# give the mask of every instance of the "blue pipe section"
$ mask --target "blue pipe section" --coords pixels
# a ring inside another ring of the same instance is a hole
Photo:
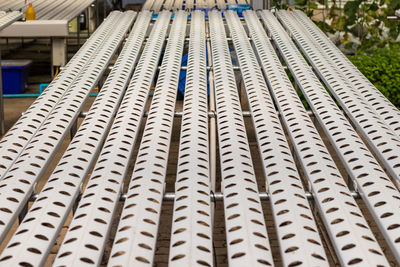
[[[36,98],[40,96],[40,94],[38,93],[34,94],[5,94],[4,93],[3,98]]]
[[[49,83],[43,83],[39,85],[39,93],[33,94],[5,94],[4,93],[3,98],[35,98],[39,97],[44,90],[45,88],[49,86]],[[97,94],[90,94],[91,97],[96,97],[99,95]]]

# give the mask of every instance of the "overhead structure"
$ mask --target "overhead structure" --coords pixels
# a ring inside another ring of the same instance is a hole
[[[33,0],[28,2],[33,4],[36,14],[36,20],[65,20],[70,21],[76,17],[84,10],[89,6],[97,0],[83,0],[79,1],[73,0],[56,0],[52,1],[46,0]],[[27,1],[20,1],[0,0],[0,11],[20,11],[24,14],[28,6]]]
[[[32,3],[36,12],[36,20],[28,21],[18,21],[13,23],[7,28],[0,32],[0,38],[17,38],[26,37],[37,38],[46,37],[52,39],[52,66],[56,67],[65,66],[67,58],[66,39],[69,34],[69,22],[77,17],[84,11],[89,10],[90,15],[87,22],[92,25],[96,24],[94,15],[95,9],[90,6],[98,0],[82,0],[78,1],[74,0],[33,0],[28,3]],[[0,11],[13,11],[13,15],[17,12],[25,14],[28,5],[27,1],[0,0]],[[80,38],[80,29],[78,26],[78,35]]]
[[[247,0],[195,0],[197,1],[191,0],[146,0],[143,6],[142,10],[149,10],[157,12],[161,10],[185,10],[208,9],[218,9],[222,10],[227,9],[228,6],[233,5],[249,5],[251,1]]]
[[[8,12],[0,11],[0,30],[2,30],[14,22],[22,18],[23,14],[19,11],[14,11]]]
[[[160,11],[152,22],[152,12],[112,12],[45,91],[24,114],[0,142],[0,240],[5,248],[0,254],[0,265],[39,266],[52,263],[56,266],[98,266],[105,263],[109,266],[152,265],[159,261],[158,237],[166,234],[162,227],[169,220],[171,229],[165,262],[173,266],[218,266],[215,237],[215,225],[223,225],[226,248],[226,262],[231,266],[328,266],[336,263],[345,266],[387,266],[391,263],[400,264],[400,216],[399,167],[400,140],[397,109],[387,101],[301,11],[245,11],[241,20],[234,11],[208,11],[208,21],[203,11],[192,11]],[[100,92],[57,165],[48,177],[44,175],[57,151],[78,117],[91,91],[99,82],[110,62],[115,62]],[[177,102],[177,89],[181,71],[186,71],[185,96],[182,107]],[[62,239],[55,255],[51,256],[57,237]],[[170,215],[164,213],[168,203],[173,207]],[[187,66],[181,66],[184,53],[188,59]],[[215,221],[214,215],[223,213],[223,220]],[[302,102],[303,96],[311,110],[307,111]],[[37,183],[44,179],[40,190],[35,189]],[[114,55],[122,45],[122,49],[115,61]],[[212,166],[220,166],[216,174]],[[267,220],[274,226],[267,229]],[[149,97],[153,84],[155,93]]]

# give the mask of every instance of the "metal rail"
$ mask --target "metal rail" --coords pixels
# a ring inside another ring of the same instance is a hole
[[[215,203],[216,202],[224,201],[223,200],[223,192],[215,192],[213,191],[210,195],[210,201]],[[175,192],[165,192],[163,196],[163,201],[169,202],[174,201],[176,196]],[[270,193],[268,192],[263,192],[259,191],[259,197],[261,201],[270,201]],[[351,196],[356,199],[361,199],[359,192],[353,190],[349,192]],[[305,192],[305,196],[308,200],[313,201],[314,199],[313,194],[309,191]],[[127,197],[126,193],[122,193],[119,198],[119,201],[123,202],[125,201]],[[38,197],[39,193],[35,193],[30,197],[30,201],[36,201]],[[81,199],[82,193],[80,193],[78,197],[75,199],[79,200]],[[24,214],[21,215],[25,216]]]

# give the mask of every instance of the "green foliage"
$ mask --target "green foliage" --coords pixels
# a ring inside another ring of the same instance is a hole
[[[397,41],[400,37],[400,23],[397,21],[391,21],[387,20],[387,16],[394,16],[395,10],[400,9],[400,0],[354,0],[346,2],[343,9],[339,8],[338,4],[340,0],[333,0],[333,5],[329,7],[327,0],[295,0],[295,9],[301,9],[310,17],[317,13],[321,14],[321,10],[317,10],[318,7],[315,1],[317,1],[324,4],[325,8],[322,13],[323,17],[323,21],[314,21],[325,33],[338,33],[337,45],[348,52],[355,53],[350,59],[367,78],[395,105],[400,109],[400,45]],[[272,0],[272,7],[280,9],[284,9],[288,8],[289,0]],[[309,108],[301,92],[298,92],[304,105]]]
[[[400,108],[400,44],[395,44],[388,47],[379,48],[369,51],[358,50],[354,56],[349,57],[350,59],[365,76],[392,102],[396,107]]]
[[[311,0],[294,0],[296,10],[297,9],[299,9],[304,11],[308,16],[312,16],[314,10],[318,8],[318,4],[315,1]],[[289,0],[271,0],[271,6],[272,8],[281,9],[285,9],[289,8]]]
[[[400,34],[400,23],[397,21],[388,21],[386,16],[394,15],[395,10],[400,8],[400,0],[376,0],[372,1],[366,0],[353,0],[347,2],[343,9],[338,8],[335,2],[328,10],[327,19],[331,22],[328,24],[317,23],[325,32],[342,32],[339,44],[343,44],[347,49],[357,46],[360,48],[379,47],[394,43]]]

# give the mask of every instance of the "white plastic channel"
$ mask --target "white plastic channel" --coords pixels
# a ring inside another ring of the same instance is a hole
[[[230,266],[257,266],[274,265],[273,261],[260,200],[258,194],[258,189],[245,128],[234,74],[223,21],[220,12],[212,10],[209,14],[209,23],[211,36],[212,56],[214,71],[214,81],[216,96],[217,122],[222,182],[224,197],[224,203],[226,234],[228,253],[228,262]]]
[[[330,58],[336,68],[343,73],[343,74],[358,91],[368,102],[372,107],[383,119],[390,128],[400,137],[400,111],[372,84],[330,40],[302,11],[296,10],[293,15],[301,26],[308,31],[308,32],[313,38],[313,43],[321,48],[321,52]]]
[[[15,234],[9,242],[9,246],[3,251],[2,256],[13,255],[12,259],[3,263],[14,265],[23,262],[27,262],[34,266],[42,265],[45,261],[80,191],[80,186],[85,179],[100,149],[115,113],[124,93],[125,88],[132,73],[142,45],[147,28],[151,18],[151,12],[142,12],[138,17],[124,47],[104,85],[63,157],[34,203],[17,230],[19,234]],[[86,257],[77,258],[75,263],[65,261],[66,266],[74,266],[91,262],[89,251],[98,250],[102,243],[80,248]]]
[[[17,216],[29,199],[34,189],[37,182],[42,176],[72,124],[76,120],[83,105],[94,87],[102,75],[112,57],[123,40],[128,29],[133,22],[135,12],[129,11],[124,13],[118,24],[110,35],[104,45],[93,60],[94,64],[81,73],[58,106],[50,113],[49,117],[39,130],[18,160],[0,183],[0,240],[4,239]],[[0,261],[5,260],[7,256],[4,256]]]
[[[120,12],[113,12],[108,17],[105,22],[101,25],[85,44],[69,62],[66,66],[44,91],[24,113],[11,129],[5,135],[0,142],[0,179],[4,178],[7,172],[20,155],[37,131],[66,93],[71,91],[69,89],[82,71],[90,65],[94,64],[93,60],[106,38],[115,27],[122,13]]]
[[[294,20],[290,18],[290,15],[284,11],[278,11],[278,17],[292,34],[295,40],[318,74],[353,123],[368,143],[379,159],[393,178],[400,184],[400,137],[395,134],[382,120],[371,107],[366,100],[362,98],[355,88],[349,83],[339,70],[335,69],[330,63],[330,58],[323,54],[319,48],[311,45],[312,39],[308,38],[307,34],[299,29],[298,25],[294,25],[290,22]]]
[[[175,188],[175,198],[171,234],[169,265],[196,266],[213,266],[212,222],[211,218],[210,189],[209,148],[207,101],[206,45],[204,12],[200,11],[193,11],[191,21],[189,51],[182,122],[177,173]]]
[[[269,194],[279,241],[282,260],[285,266],[328,266],[328,262],[309,203],[306,197],[304,189],[283,130],[276,112],[275,107],[270,95],[259,64],[248,39],[247,34],[235,11],[228,11],[224,13],[231,33],[236,53],[238,58],[251,112],[259,149],[263,164],[263,169],[266,179],[266,187]],[[254,31],[261,30],[255,22],[253,17],[245,13],[246,22],[251,32],[254,36]],[[306,227],[314,231],[303,231]],[[316,253],[321,257],[312,257]],[[288,225],[288,221],[295,222]]]
[[[5,13],[4,16],[1,16],[0,21],[0,30],[2,30],[14,22],[22,18],[23,14],[19,11],[10,11],[12,12]]]
[[[187,12],[179,11],[174,14],[172,26],[161,67],[154,94],[138,154],[120,219],[108,264],[110,266],[151,266],[153,263],[162,203],[168,159],[170,140],[172,132],[176,96],[179,79],[180,67],[186,32]]]
[[[160,56],[171,16],[170,12],[160,12],[143,51],[113,124],[98,159],[70,226],[54,262],[54,266],[66,266],[83,265],[81,259],[96,265],[100,263],[116,209],[122,190],[122,184],[127,172],[134,148],[149,92]]]
[[[161,9],[163,5],[164,1],[165,0],[155,0],[151,10],[153,10],[155,12],[159,12]]]
[[[397,259],[400,259],[400,226],[397,219],[400,218],[400,193],[373,156],[356,132],[352,127],[318,80],[311,70],[307,68],[308,64],[304,61],[299,61],[297,65],[290,65],[299,69],[294,74],[302,84],[301,88],[309,102],[317,118],[348,172],[361,196],[366,203],[376,222],[385,237]],[[301,57],[298,52],[297,57]]]
[[[142,12],[144,10],[151,10],[151,8],[154,2],[154,0],[146,0],[142,8]]]
[[[255,43],[272,93],[286,127],[303,170],[310,183],[310,188],[333,246],[342,265],[361,266],[389,265],[373,234],[350,192],[335,164],[300,100],[265,33],[260,31],[258,34],[262,41]],[[310,83],[309,79],[298,81],[304,76],[298,75],[297,71],[303,71],[310,68],[298,64],[299,58],[295,52],[298,52],[282,27],[272,13],[268,11],[262,11],[261,16],[279,50],[301,87]]]

